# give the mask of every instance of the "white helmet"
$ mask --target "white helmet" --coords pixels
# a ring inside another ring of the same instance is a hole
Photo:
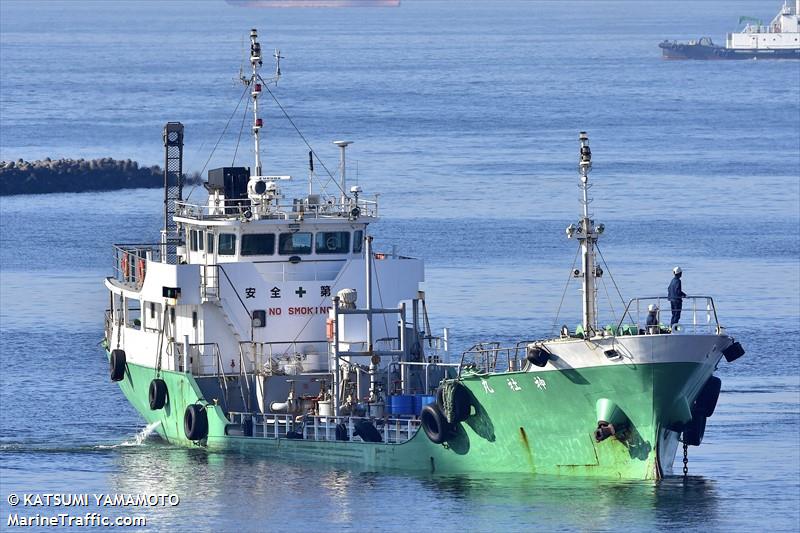
[[[650,312],[654,312],[654,311],[658,310],[658,307],[654,304],[650,304],[648,307],[648,311]]]
[[[682,269],[678,266],[677,266],[673,268],[673,273],[676,275],[678,275],[682,273]]]

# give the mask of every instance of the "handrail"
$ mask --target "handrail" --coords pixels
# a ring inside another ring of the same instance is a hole
[[[294,347],[294,353],[298,353],[296,349],[297,344],[301,343],[305,345],[322,344],[326,345],[325,351],[306,353],[302,355],[308,355],[316,353],[322,355],[327,355],[327,347],[328,339],[322,340],[305,340],[301,341],[295,340],[273,341],[261,341],[247,340],[239,341],[240,352],[244,353],[243,347],[248,346],[252,347],[251,352],[253,369],[263,368],[264,364],[262,360],[260,366],[256,360],[256,355],[260,352],[263,359],[265,346],[269,348],[268,358],[270,363],[269,368],[269,373],[272,374],[272,363],[278,363],[278,359],[273,355],[272,348],[273,345],[288,345]],[[281,354],[277,356],[279,358],[288,354],[288,349]]]
[[[641,311],[639,304],[643,302],[654,302],[660,311],[671,312],[671,306],[661,309],[661,301],[670,302],[669,298],[665,296],[654,296],[652,297],[639,297],[631,299],[628,303],[615,330],[616,333],[621,330],[625,321],[626,316],[635,324],[637,328],[640,328],[639,318]],[[716,333],[721,330],[714,301],[711,296],[699,295],[689,295],[681,298],[681,301],[691,300],[695,305],[690,309],[682,307],[682,311],[692,312],[692,324],[695,329],[701,326],[697,324],[697,308],[696,304],[698,300],[706,300],[705,312],[709,313],[709,321],[705,324],[710,326],[710,316],[713,316]],[[632,307],[635,305],[637,317],[635,321],[632,313]]]
[[[355,426],[354,422],[361,420],[373,423],[381,434],[383,439],[382,444],[396,444],[408,441],[416,434],[421,426],[420,420],[414,417],[394,418],[389,416],[378,418],[363,416],[337,415],[318,415],[306,414],[301,417],[297,417],[293,414],[281,413],[247,413],[236,411],[229,411],[228,415],[231,424],[245,424],[246,419],[252,422],[252,438],[284,439],[287,431],[295,431],[302,434],[304,440],[325,441],[336,441],[336,425],[344,424],[349,436],[353,436]]]
[[[499,355],[505,351],[508,368],[512,369],[511,360],[512,362],[511,354],[513,350],[514,356],[515,368],[519,369],[519,351],[536,340],[521,340],[516,342],[514,346],[501,346],[499,342],[495,341],[491,342],[481,342],[477,343],[462,353],[458,367],[457,379],[460,379],[462,371],[464,367],[464,361],[467,355],[472,354],[478,355],[482,359],[481,364],[485,369],[486,373],[496,372]],[[484,348],[485,344],[491,347]]]
[[[218,269],[224,274],[225,278],[228,282],[237,298],[247,314],[250,320],[250,338],[253,339],[253,316],[240,296],[235,286],[231,280],[229,276],[225,270],[220,264],[213,265]],[[221,297],[221,291],[220,294]]]
[[[190,218],[194,220],[215,219],[238,219],[243,217],[250,218],[255,213],[263,219],[281,220],[350,217],[355,209],[359,210],[355,216],[378,217],[378,205],[377,200],[370,200],[359,198],[357,202],[352,199],[345,202],[295,203],[274,204],[270,202],[263,203],[249,199],[228,199],[220,201],[217,205],[195,204],[184,201],[176,202],[176,217]]]

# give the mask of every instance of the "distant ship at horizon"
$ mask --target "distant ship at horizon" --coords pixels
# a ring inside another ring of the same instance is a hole
[[[228,4],[239,7],[276,8],[289,8],[293,7],[316,8],[347,7],[398,7],[400,4],[400,0],[225,0]]]
[[[664,59],[800,59],[800,0],[796,0],[794,9],[785,2],[770,24],[765,26],[760,20],[749,17],[739,17],[739,23],[748,22],[742,31],[728,34],[725,47],[715,45],[709,36],[684,42],[665,40],[659,44]]]

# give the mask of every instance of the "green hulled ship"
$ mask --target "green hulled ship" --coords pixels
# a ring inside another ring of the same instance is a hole
[[[720,380],[712,375],[721,359],[736,360],[744,351],[720,326],[711,297],[683,297],[683,321],[667,327],[657,319],[664,297],[631,299],[620,322],[603,328],[598,327],[595,280],[604,274],[595,261],[595,244],[604,229],[588,216],[588,176],[592,160],[587,136],[582,132],[579,168],[583,207],[581,219],[566,229],[581,245],[582,265],[573,273],[583,283],[583,318],[579,328],[564,327],[556,338],[520,341],[509,347],[482,342],[451,361],[446,330],[439,337],[430,330],[424,293],[419,290],[424,278],[422,261],[395,253],[375,253],[367,227],[378,218],[377,200],[366,200],[359,186],[347,187],[345,154],[349,141],[338,141],[341,159],[335,195],[313,193],[315,153],[309,152],[308,195],[285,202],[280,186],[290,177],[263,174],[259,152],[259,95],[279,78],[263,79],[258,72],[262,59],[256,31],[251,30],[251,75],[242,79],[253,105],[254,168],[229,167],[208,171],[206,202],[195,205],[183,200],[183,125],[169,122],[164,129],[165,163],[164,227],[159,242],[149,245],[115,245],[115,274],[104,281],[111,294],[104,331],[111,376],[134,407],[168,442],[215,451],[232,450],[300,461],[339,463],[361,468],[440,472],[513,472],[656,479],[670,472],[679,445],[699,445],[719,395]]]

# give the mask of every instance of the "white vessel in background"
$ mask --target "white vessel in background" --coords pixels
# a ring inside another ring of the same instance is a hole
[[[739,23],[748,22],[743,31],[728,33],[725,47],[715,45],[709,37],[683,42],[665,40],[659,44],[664,58],[671,59],[792,59],[800,59],[800,0],[796,0],[794,9],[785,1],[778,13],[768,25],[764,25],[761,20],[750,17],[739,17]]]

